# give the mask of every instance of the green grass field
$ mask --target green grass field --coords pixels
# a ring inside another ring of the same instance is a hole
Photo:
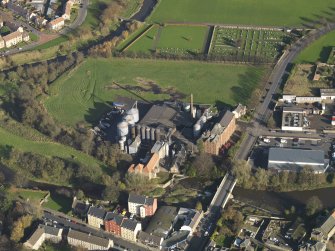
[[[86,154],[76,150],[72,148],[58,143],[52,142],[41,142],[29,140],[16,135],[11,133],[0,127],[0,145],[9,145],[22,151],[31,152],[47,156],[55,156],[66,159],[73,159],[73,161],[77,161],[83,163],[81,164],[89,165],[94,167],[98,167],[103,165],[99,161],[92,157]]]
[[[207,38],[208,27],[202,26],[177,26],[169,25],[164,27],[160,27],[156,25],[149,30],[137,41],[131,46],[129,48],[130,51],[143,51],[141,52],[157,51],[175,54],[199,53],[203,52],[204,45]]]
[[[297,58],[296,57],[295,63],[314,63],[317,61],[326,62],[331,51],[332,47],[335,47],[335,31],[334,31],[327,34],[316,41],[309,46],[301,52]]]
[[[58,211],[65,213],[66,213],[70,212],[71,208],[72,202],[71,198],[68,198],[64,196],[57,194],[51,193],[47,200],[42,205],[42,206],[53,210]],[[33,202],[38,203],[47,195],[48,191],[33,190],[27,189],[20,189],[14,188],[16,189],[11,192],[14,194],[24,200],[35,201]]]
[[[160,0],[159,4],[150,18],[150,21],[165,23],[169,21],[186,22],[206,22],[230,24],[266,25],[277,26],[300,26],[310,19],[321,19],[318,17],[328,17],[335,14],[332,7],[335,7],[335,2],[332,0],[312,1],[300,0],[282,0],[278,1],[260,0],[236,0],[232,1],[228,0],[210,0],[206,1],[202,0]]]
[[[139,99],[141,97],[150,100],[158,100],[171,99],[172,94],[178,94],[186,99],[192,91],[195,102],[206,103],[222,102],[233,105],[239,102],[246,104],[252,91],[258,84],[266,72],[266,68],[243,65],[231,65],[215,63],[208,63],[189,61],[169,61],[126,59],[95,59],[89,58],[81,66],[67,75],[62,77],[52,85],[51,96],[44,102],[48,111],[55,119],[67,124],[72,125],[79,121],[85,121],[91,123],[95,123],[103,113],[110,109],[105,102],[111,102],[118,96],[128,96]],[[145,83],[156,84],[160,91],[155,93]],[[114,87],[113,80],[124,86],[126,90]]]

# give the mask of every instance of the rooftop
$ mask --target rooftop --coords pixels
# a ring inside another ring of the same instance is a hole
[[[54,19],[48,23],[51,24],[49,25],[53,26],[65,21],[66,20],[62,17],[57,17],[59,18]]]
[[[147,232],[140,231],[138,237],[139,240],[143,242],[141,243],[152,244],[156,246],[160,246],[162,244],[163,240],[163,239],[164,238],[160,237],[146,233]]]
[[[156,212],[145,231],[147,233],[158,236],[159,237],[163,237],[163,238],[167,237],[172,226],[172,224],[178,212],[177,208],[172,206],[161,206]]]
[[[128,202],[139,204],[145,204],[146,198],[145,196],[139,195],[132,193],[129,194]]]
[[[117,225],[121,226],[121,224],[124,218],[122,215],[118,215],[118,214],[112,212],[108,212],[106,215],[104,220],[107,221],[112,221],[116,222]]]
[[[22,33],[18,31],[14,31],[16,32],[13,32],[3,37],[3,40],[6,42],[16,38],[22,36]]]
[[[134,231],[139,223],[140,222],[138,222],[134,220],[128,219],[124,219],[122,222],[121,227],[124,228]]]
[[[298,171],[296,170],[305,166],[311,166],[314,171],[324,171],[325,161],[324,155],[324,151],[320,150],[307,150],[303,149],[281,148],[269,148],[268,167],[270,168],[290,170]]]
[[[88,214],[101,219],[104,219],[104,217],[106,213],[106,211],[104,209],[93,206],[92,205],[89,209]]]
[[[102,238],[89,234],[70,229],[67,237],[79,240],[99,246],[107,248],[110,246],[110,240],[108,239]]]
[[[333,212],[325,222],[321,225],[319,229],[326,235],[328,235],[331,230],[335,227],[335,212]]]

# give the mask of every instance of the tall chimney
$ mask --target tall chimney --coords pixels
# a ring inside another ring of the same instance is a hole
[[[192,118],[194,118],[194,114],[193,109],[194,111],[193,104],[193,95],[191,92],[190,99],[190,110]]]

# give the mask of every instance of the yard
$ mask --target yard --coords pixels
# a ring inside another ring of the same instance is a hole
[[[214,31],[213,42],[212,42],[210,54],[217,55],[228,56],[232,56],[237,58],[243,61],[248,61],[253,58],[257,58],[262,59],[268,61],[274,61],[277,57],[281,51],[283,41],[290,35],[288,35],[281,31],[267,30],[241,29],[226,28],[217,26]]]
[[[303,26],[304,23],[308,23],[312,20],[320,19],[324,17],[330,17],[334,15],[334,10],[335,4],[333,0],[312,1],[298,0],[291,1],[291,0],[272,1],[266,0],[248,0],[250,1],[238,0],[233,1],[227,0],[211,0],[207,1],[199,0],[160,0],[158,5],[150,18],[150,21],[164,23],[171,21],[182,22],[207,22],[221,24],[241,24],[271,26]]]
[[[230,65],[226,64],[183,61],[170,61],[127,59],[96,59],[90,58],[70,73],[63,76],[51,86],[51,95],[45,102],[46,108],[56,119],[66,124],[73,125],[81,120],[90,123],[95,123],[103,113],[110,109],[107,102],[111,102],[118,96],[128,96],[136,99],[157,100],[188,100],[190,93],[193,93],[195,102],[200,103],[221,103],[235,105],[239,102],[246,104],[252,91],[258,86],[268,68],[245,65]],[[120,86],[114,85],[113,81],[117,82]]]
[[[42,205],[43,207],[51,209],[57,211],[61,212],[66,213],[70,212],[72,203],[72,199],[59,194],[51,193],[50,195]],[[38,205],[42,199],[48,194],[48,191],[24,189],[13,188],[11,191],[16,196],[26,201],[34,202]]]
[[[182,54],[180,55],[191,53],[202,53],[205,43],[207,40],[208,27],[204,26],[176,26],[172,25],[162,26],[155,25],[150,29],[137,41],[133,45],[129,47],[129,50],[137,52],[139,51],[144,52],[160,52],[172,54]]]

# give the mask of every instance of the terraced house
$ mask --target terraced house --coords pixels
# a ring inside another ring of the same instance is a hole
[[[157,199],[144,196],[131,193],[129,196],[128,201],[128,209],[130,213],[137,215],[143,218],[154,215],[157,209]]]
[[[125,218],[121,215],[116,214],[112,212],[108,212],[105,217],[104,222],[105,230],[119,236],[121,236],[121,225],[124,219]]]
[[[135,242],[137,239],[137,235],[140,230],[141,232],[141,223],[138,222],[134,220],[129,219],[125,219],[122,221],[121,228],[121,237],[128,240],[133,241]]]
[[[88,211],[87,216],[88,224],[92,226],[97,228],[101,228],[102,225],[103,227],[104,222],[104,218],[106,214],[106,212],[104,209],[95,207],[96,206],[91,206]]]
[[[108,250],[113,247],[113,241],[109,239],[102,238],[89,234],[70,229],[68,234],[67,236],[67,240],[70,245],[83,248],[90,250]]]

